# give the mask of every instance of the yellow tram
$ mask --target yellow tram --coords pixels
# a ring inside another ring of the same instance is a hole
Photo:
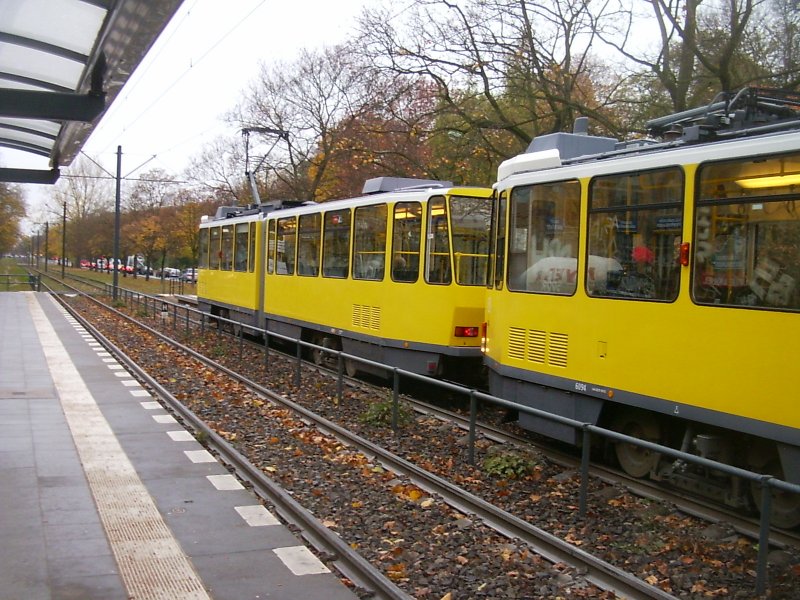
[[[800,483],[800,401],[794,372],[800,356],[800,113],[794,104],[744,91],[734,98],[650,123],[653,133],[669,133],[670,141],[623,144],[613,139],[590,136],[583,130],[537,137],[526,152],[501,164],[498,173],[491,280],[487,298],[484,349],[492,393],[514,402],[580,420]],[[749,502],[746,491],[717,473],[698,472],[627,444],[616,444],[616,457],[627,472],[710,493],[736,506]],[[521,426],[570,443],[578,442],[575,429],[520,414]],[[800,525],[800,497],[775,498],[773,523],[789,527]]]
[[[492,189],[454,186],[450,183],[393,178],[380,178],[366,182],[364,197],[288,207],[262,206],[248,211],[225,209],[201,224],[201,253],[197,299],[202,310],[360,357],[422,374],[441,376],[447,367],[467,371],[463,363],[481,364],[480,333],[485,296]],[[387,374],[358,361],[347,361],[348,372],[366,371]],[[313,357],[321,362],[327,354],[318,350]],[[237,262],[238,251],[248,258]]]

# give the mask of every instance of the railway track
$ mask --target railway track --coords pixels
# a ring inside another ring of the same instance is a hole
[[[318,423],[321,430],[332,434],[352,447],[357,447],[379,464],[409,478],[412,483],[429,494],[434,493],[446,498],[463,513],[477,516],[497,529],[527,542],[531,547],[558,564],[571,564],[577,573],[581,573],[589,582],[603,589],[612,589],[618,595],[624,597],[670,597],[670,594],[639,579],[581,550],[572,539],[569,544],[518,518],[506,516],[507,512],[498,509],[492,504],[472,494],[465,496],[458,487],[438,476],[432,476],[406,460],[384,452],[381,445],[353,436],[345,429],[326,419],[319,420],[313,413],[299,406],[292,406],[292,410],[298,410],[305,421]],[[264,397],[268,397],[269,392],[256,384],[253,389]],[[495,436],[505,435],[496,431]]]
[[[724,523],[740,534],[754,540],[758,540],[760,523],[758,518],[750,517],[699,498],[687,496],[685,492],[672,490],[649,480],[632,478],[620,470],[604,465],[593,464],[588,471],[590,476],[612,485],[623,486],[631,492],[639,496],[656,500],[673,505],[680,511],[712,523]],[[482,434],[499,443],[522,446],[534,444],[548,459],[568,469],[575,470],[580,468],[580,458],[575,456],[575,451],[564,451],[545,440],[534,441],[529,437],[514,434],[501,427],[485,423],[478,423],[478,429]],[[467,431],[470,425],[469,418],[459,413],[409,398],[408,402],[418,411],[452,421]],[[800,533],[773,527],[770,531],[769,541],[770,545],[780,548],[800,547]]]
[[[349,447],[359,451],[397,475],[404,476],[429,494],[436,494],[456,509],[481,520],[485,524],[508,537],[523,541],[535,552],[553,563],[565,564],[582,573],[587,581],[620,597],[631,598],[668,598],[672,596],[601,560],[596,557],[541,530],[399,457],[375,444],[209,359],[149,328],[150,334],[159,335],[162,342],[168,342],[193,358],[235,380],[260,396],[292,410],[321,431],[334,436]],[[151,377],[76,311],[72,311],[90,331],[168,404],[170,408],[206,438],[208,445],[236,470],[239,477],[250,483],[292,523],[300,524],[304,537],[313,542],[318,551],[338,557],[334,563],[345,575],[382,598],[406,597],[374,569],[361,563],[363,559],[326,528],[322,527],[299,506],[286,491],[277,486],[183,405],[164,387]]]

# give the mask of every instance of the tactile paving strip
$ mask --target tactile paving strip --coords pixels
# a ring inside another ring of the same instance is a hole
[[[210,599],[192,565],[162,519],[153,501],[118,442],[107,422],[35,298],[30,297],[29,308],[46,357],[49,368],[111,547],[119,567],[121,576],[131,597],[140,600],[201,600]]]

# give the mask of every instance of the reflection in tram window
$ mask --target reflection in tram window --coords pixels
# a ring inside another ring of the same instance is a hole
[[[349,273],[350,227],[350,208],[341,210],[325,212],[324,224],[323,259],[323,277],[346,278]]]
[[[209,257],[209,267],[212,269],[219,269],[220,267],[221,254],[220,245],[220,238],[221,236],[219,227],[210,228]]]
[[[276,221],[269,221],[267,224],[268,229],[267,250],[267,272],[272,275],[275,271],[276,255],[276,249],[277,245],[276,240]]]
[[[249,229],[249,239],[248,262],[249,266],[248,271],[252,273],[255,271],[255,264],[256,260],[255,256],[256,250],[256,223],[251,221]]]
[[[580,208],[580,182],[569,181],[519,187],[514,189],[511,196],[511,246],[509,250],[509,275],[508,284],[509,290],[569,295],[575,293],[577,282],[577,261]]]
[[[293,274],[295,269],[295,260],[297,229],[296,217],[289,217],[278,220],[277,225],[276,270],[277,274]]]
[[[249,237],[249,223],[238,223],[235,228],[234,251],[234,270],[240,272],[247,271],[248,263]]]
[[[353,266],[353,279],[382,280],[384,276],[386,244],[387,208],[384,203],[380,205],[360,207],[355,210],[354,221]]]
[[[222,227],[221,244],[221,258],[220,269],[223,270],[228,271],[232,270],[233,262],[233,227],[229,225]]]
[[[692,285],[693,298],[697,303],[800,311],[800,196],[796,185],[800,177],[800,153],[766,159],[729,161],[707,165],[700,168],[695,224],[695,246]]]
[[[205,228],[201,228],[199,232],[198,249],[198,268],[204,269],[209,267],[209,260],[208,256],[209,248],[209,229]]]
[[[452,234],[453,254],[455,263],[456,283],[460,285],[475,285],[482,286],[486,285],[488,263],[488,249],[491,212],[491,206],[482,198],[459,196],[452,196],[450,200],[450,210]]]
[[[392,246],[392,280],[402,282],[416,282],[419,276],[420,250],[422,218],[422,210],[420,202],[401,202],[396,204],[394,208]]]
[[[450,247],[448,222],[445,199],[444,197],[435,197],[430,199],[428,206],[428,228],[426,252],[426,282],[437,284],[449,284],[452,279],[450,263]]]
[[[683,174],[677,167],[658,170],[597,177],[590,184],[589,207],[588,252],[586,286],[588,295],[603,297],[671,301],[677,297],[680,275],[680,247],[682,239],[682,224]]]
[[[298,251],[298,274],[305,276],[312,276],[316,277],[319,273],[319,255],[321,227],[321,213],[300,215],[299,220]]]

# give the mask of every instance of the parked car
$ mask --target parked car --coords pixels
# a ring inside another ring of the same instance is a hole
[[[161,277],[169,279],[177,279],[181,278],[182,273],[181,273],[180,269],[175,268],[165,267],[160,274]]]
[[[186,282],[195,283],[197,282],[197,268],[189,268],[184,270],[183,274],[181,276],[181,280]]]

